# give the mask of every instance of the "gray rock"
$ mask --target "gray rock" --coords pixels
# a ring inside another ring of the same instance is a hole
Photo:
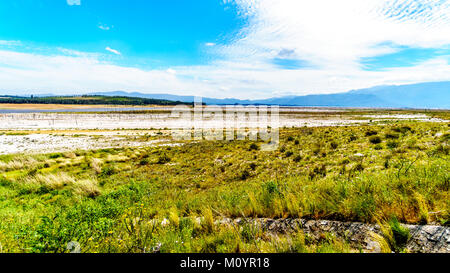
[[[322,220],[286,219],[245,219],[241,218],[233,219],[226,218],[216,222],[221,224],[242,225],[246,223],[255,225],[268,232],[285,234],[294,232],[300,229],[306,234],[317,240],[326,233],[330,233],[349,242],[351,246],[366,252],[381,252],[381,246],[375,235],[383,236],[381,229],[378,225],[374,225],[355,222],[346,222]],[[408,241],[405,248],[409,252],[440,253],[450,253],[450,227],[427,225],[402,225],[409,229],[411,237]]]

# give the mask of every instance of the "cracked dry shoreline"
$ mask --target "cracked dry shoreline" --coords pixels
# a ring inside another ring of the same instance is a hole
[[[368,253],[378,253],[382,251],[382,247],[379,240],[384,235],[379,225],[356,222],[346,222],[323,220],[316,220],[294,219],[290,218],[282,219],[258,218],[257,219],[239,218],[233,219],[227,218],[218,221],[218,224],[240,226],[244,224],[251,224],[267,232],[274,234],[286,234],[301,230],[306,234],[310,235],[314,240],[318,240],[326,233],[330,233],[339,238],[347,240],[351,246]],[[425,253],[450,253],[450,227],[431,225],[416,225],[400,224],[404,227],[408,229],[411,236],[407,242],[405,248],[406,252]]]

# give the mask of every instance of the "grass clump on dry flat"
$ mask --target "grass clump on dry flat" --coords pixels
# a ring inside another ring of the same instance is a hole
[[[212,141],[186,142],[183,146],[109,149],[60,154],[0,156],[0,242],[6,252],[67,252],[67,242],[78,241],[83,252],[355,252],[347,242],[328,234],[318,241],[301,232],[290,234],[273,234],[248,224],[237,226],[221,223],[222,218],[253,217],[324,219],[376,223],[381,222],[388,223],[388,248],[400,252],[408,236],[398,223],[449,225],[450,216],[449,127],[447,123],[405,122],[360,126],[282,129],[280,137],[280,149],[272,152],[260,151],[262,142],[242,141]]]

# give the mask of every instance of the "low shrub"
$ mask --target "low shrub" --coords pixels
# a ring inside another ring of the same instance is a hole
[[[249,150],[249,151],[258,150],[259,150],[259,148],[257,144],[256,143],[252,143],[251,145],[250,143]]]
[[[378,144],[382,142],[382,139],[378,136],[371,136],[369,139],[369,141],[373,144]]]

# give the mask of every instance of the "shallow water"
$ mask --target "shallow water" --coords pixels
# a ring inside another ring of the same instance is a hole
[[[170,129],[191,127],[195,124],[188,118],[172,118],[169,113],[145,113],[141,114],[101,113],[88,113],[84,114],[76,113],[69,114],[65,113],[31,112],[29,113],[0,113],[0,130],[7,130],[9,134],[0,135],[0,154],[67,151],[79,149],[83,150],[118,147],[131,147],[153,145],[155,143],[144,141],[133,141],[131,136],[150,133],[145,129]],[[314,115],[306,113],[279,114],[278,127],[302,127],[337,126],[367,124],[372,121],[401,120],[422,120],[438,122],[442,120],[434,119],[422,114],[412,115],[366,115],[352,116],[326,115]],[[196,128],[210,129],[224,128],[223,120],[207,119],[200,123],[196,123]],[[241,123],[235,123],[236,128],[248,127],[253,128],[258,128],[259,123],[251,123],[247,122]],[[53,135],[45,132],[39,133],[39,130],[68,130],[64,135]],[[13,134],[17,131],[34,131],[27,135]],[[78,136],[73,135],[77,132],[69,130],[82,130]],[[273,124],[267,123],[266,125],[274,128]],[[167,141],[173,141],[168,134]],[[99,131],[82,131],[95,129]]]
[[[0,130],[61,130],[76,129],[80,130],[93,129],[144,129],[185,128],[190,126],[194,126],[191,119],[181,118],[173,118],[167,113],[131,114],[108,113],[102,114],[97,113],[85,114],[39,113],[10,113],[8,114],[0,114]],[[332,126],[368,122],[361,120],[344,119],[337,117],[313,117],[301,114],[295,115],[290,114],[288,115],[280,114],[278,125],[280,127],[326,126]],[[196,125],[201,128],[224,128],[224,120],[205,119],[204,121]],[[245,122],[236,124],[237,127],[248,127],[255,128],[259,127],[257,123],[251,123]],[[267,123],[265,127],[269,126],[273,127],[272,124]]]
[[[46,109],[0,109],[0,114],[21,113],[63,113],[61,112],[67,113],[71,113],[94,112],[114,112],[133,111],[137,111],[160,110],[166,110],[170,108],[154,107],[116,107],[114,108],[96,108],[74,109],[50,109],[52,110]]]

